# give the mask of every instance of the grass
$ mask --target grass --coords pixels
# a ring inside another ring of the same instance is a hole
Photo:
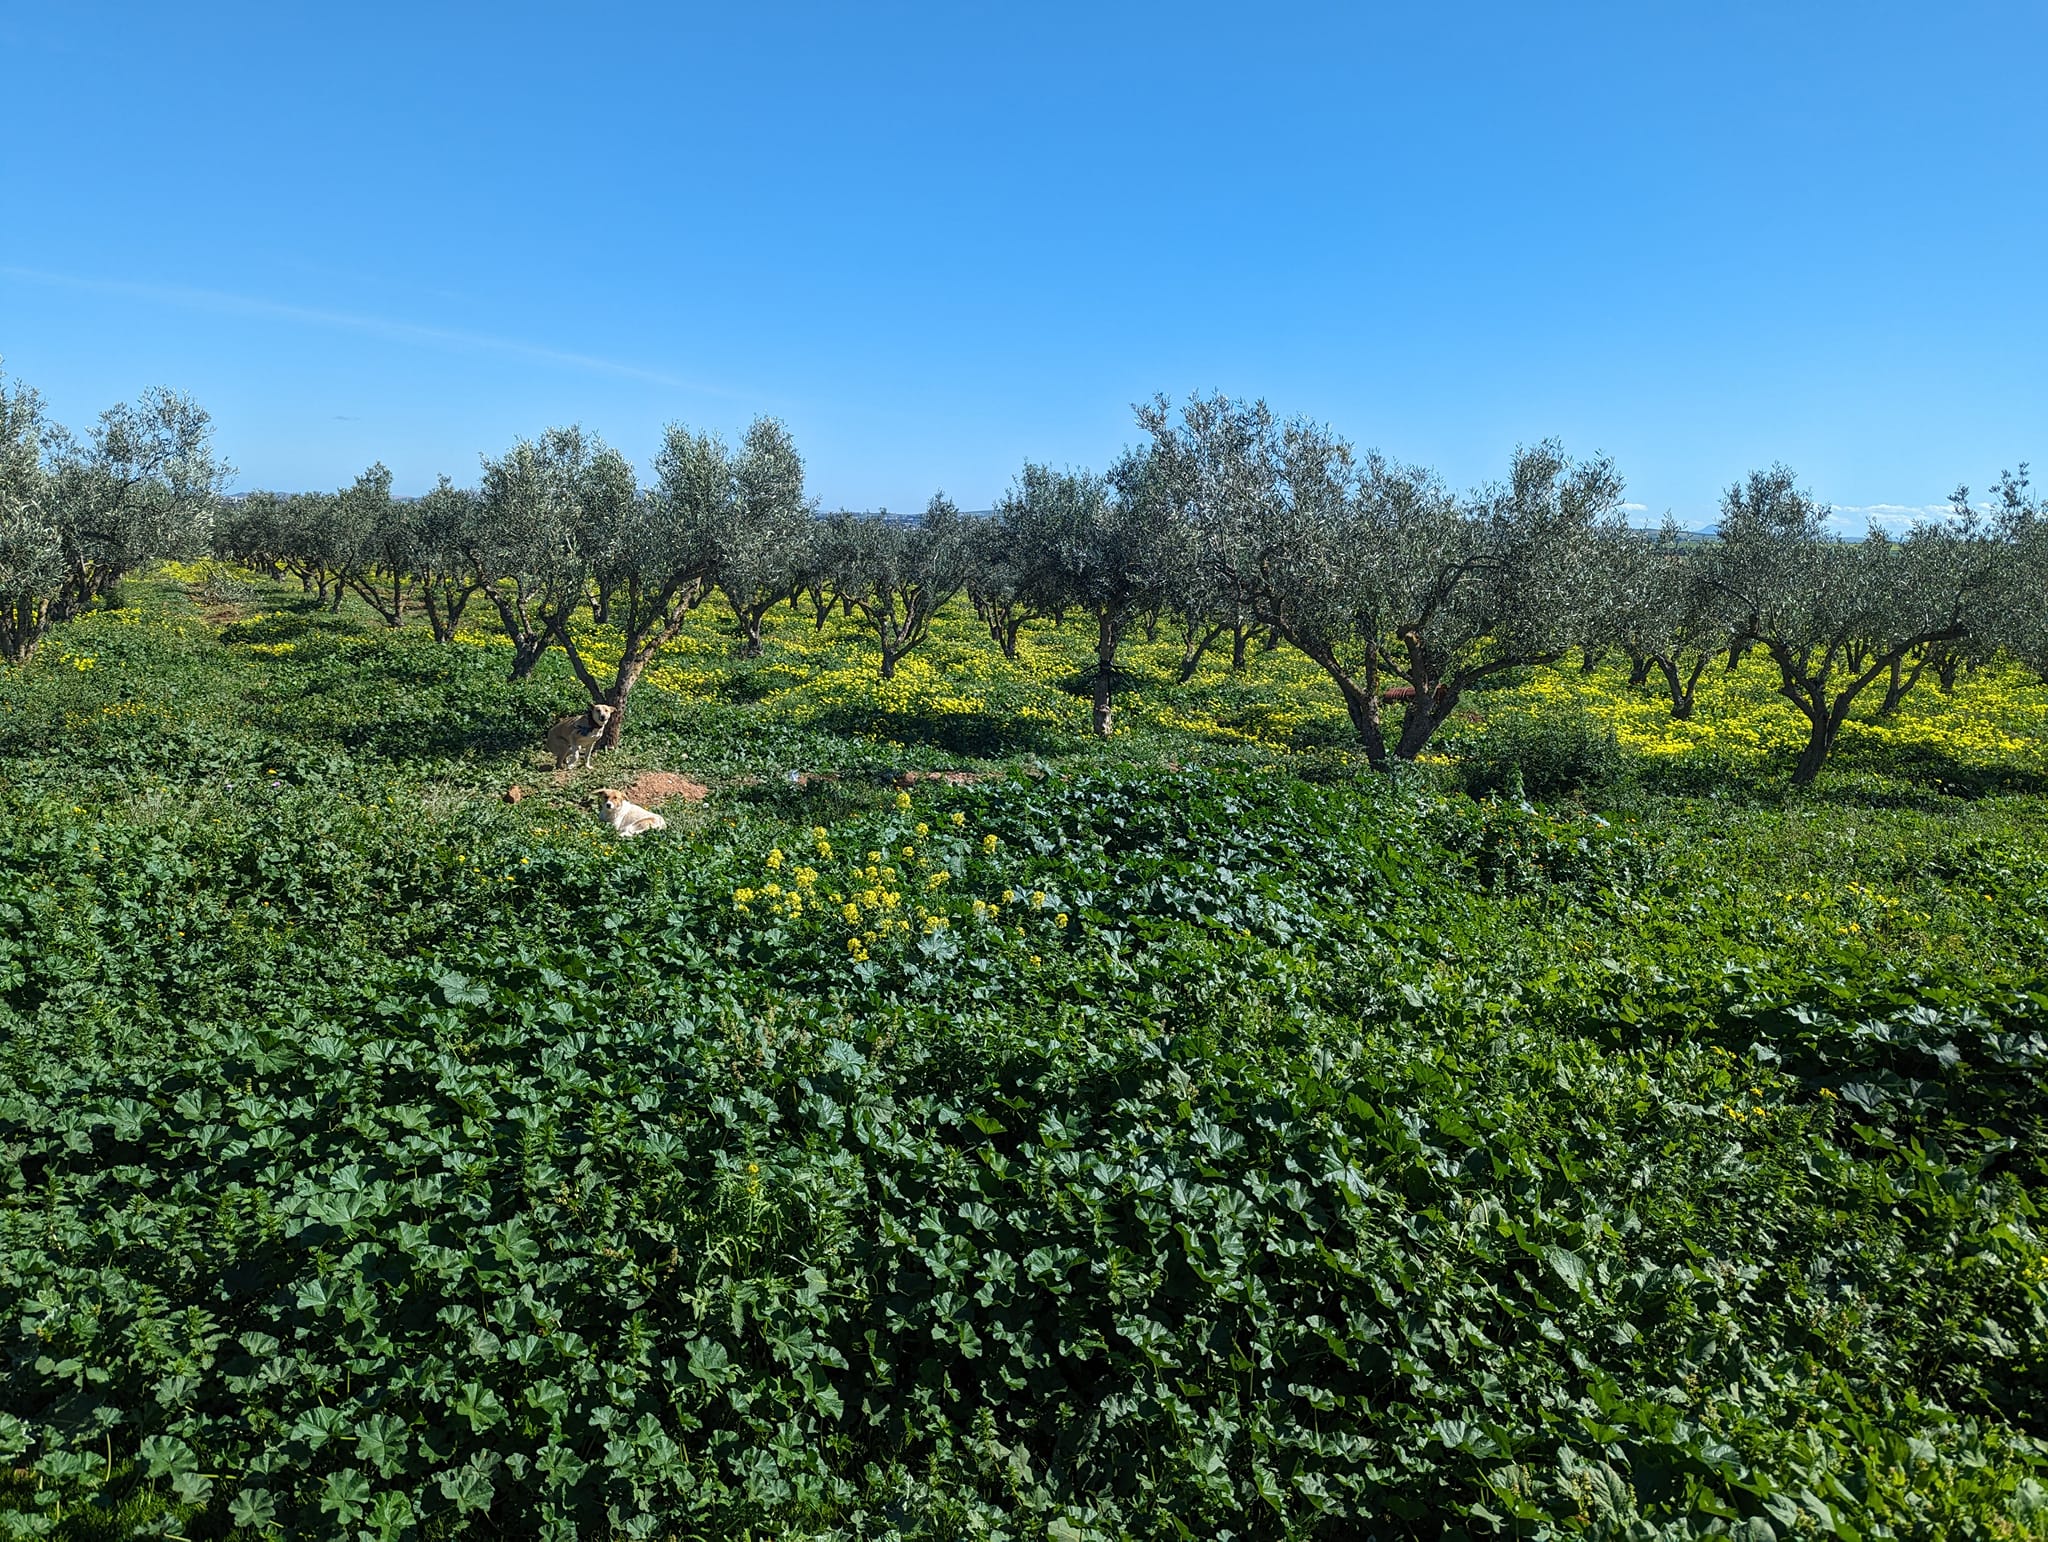
[[[1336,698],[1290,653],[1214,656],[1182,687],[1170,639],[1133,647],[1115,740],[1090,740],[1078,634],[1037,628],[1012,668],[958,615],[884,688],[853,629],[780,613],[758,661],[707,611],[649,674],[615,763],[556,782],[538,754],[542,726],[577,700],[559,659],[515,687],[487,629],[445,647],[253,582],[227,599],[173,570],[55,636],[32,668],[0,676],[0,1434],[0,1524],[21,1535],[1320,1537],[1471,1535],[2022,1537],[2048,1532],[2044,899],[2039,693],[1995,670],[1857,730],[1816,790],[1790,790],[1769,683],[1752,667],[1719,679],[1682,735],[1612,672],[1543,671],[1476,699],[1436,763],[1375,779],[1344,746]],[[588,792],[653,767],[697,776],[712,796],[660,838],[614,843],[588,810]],[[1564,755],[1540,736],[1562,699],[1597,730]],[[955,766],[987,779],[896,787],[894,772]],[[1536,807],[1508,785],[1526,763],[1558,794]]]

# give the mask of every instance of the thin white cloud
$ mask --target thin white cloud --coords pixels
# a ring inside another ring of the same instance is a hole
[[[1952,511],[1951,504],[1944,502],[1939,504],[1909,505],[1881,503],[1866,505],[1833,505],[1833,512],[1839,516],[1863,516],[1880,519],[1909,519],[1948,516]]]
[[[1859,534],[1872,525],[1888,531],[1902,530],[1918,522],[1946,520],[1954,517],[1955,512],[1951,503],[1944,502],[1937,504],[1910,505],[1890,503],[1877,503],[1866,505],[1834,505],[1830,512],[1830,524],[1839,531]],[[1985,501],[1971,505],[1980,512],[1990,512],[1993,506]]]
[[[17,281],[127,297],[160,304],[350,330],[423,346],[497,353],[719,397],[734,398],[749,394],[624,362],[491,335],[411,323],[378,316],[297,305],[255,297],[198,288],[64,274],[0,264],[0,277]]]

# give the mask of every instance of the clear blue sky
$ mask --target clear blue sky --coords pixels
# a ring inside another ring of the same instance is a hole
[[[1925,506],[2026,457],[2048,463],[2048,6],[2015,4],[926,5],[118,5],[0,0],[0,355],[73,425],[154,382],[189,389],[213,412],[242,487],[334,486],[381,457],[410,491],[550,424],[581,421],[645,464],[667,420],[736,433],[757,412],[789,422],[827,506],[916,508],[936,487],[985,508],[1026,457],[1099,467],[1135,435],[1128,404],[1158,390],[1252,393],[1467,485],[1500,473],[1515,443],[1549,435],[1614,456],[1647,512],[1710,521],[1719,489],[1747,468],[1783,458],[1838,506]]]

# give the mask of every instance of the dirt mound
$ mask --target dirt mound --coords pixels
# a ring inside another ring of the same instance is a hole
[[[679,774],[664,772],[645,772],[622,790],[629,801],[651,809],[668,800],[679,799],[688,802],[701,802],[709,795],[709,788],[703,784]]]

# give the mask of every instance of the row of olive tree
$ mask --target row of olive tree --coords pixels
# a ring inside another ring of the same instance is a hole
[[[1026,622],[1081,613],[1094,636],[1093,721],[1098,734],[1112,731],[1118,650],[1133,627],[1154,638],[1163,616],[1180,629],[1182,680],[1226,634],[1238,669],[1256,632],[1297,648],[1331,679],[1374,766],[1419,756],[1470,691],[1506,671],[1620,648],[1638,685],[1659,674],[1675,718],[1689,718],[1709,664],[1760,650],[1810,729],[1794,778],[1810,782],[1863,692],[1882,684],[1881,715],[1891,713],[1930,669],[1940,685],[2002,648],[2047,668],[2048,526],[2022,472],[2002,479],[1989,516],[1958,489],[1953,517],[1851,543],[1830,532],[1828,514],[1783,466],[1753,474],[1727,491],[1716,539],[1630,529],[1622,519],[1622,481],[1607,459],[1573,460],[1551,441],[1518,450],[1503,481],[1459,497],[1428,471],[1355,450],[1325,427],[1217,395],[1139,408],[1144,439],[1102,475],[1028,463],[989,519],[967,520],[941,495],[913,522],[843,513],[821,518],[803,496],[802,465],[780,424],[758,421],[738,449],[672,427],[644,492],[622,457],[575,429],[553,431],[489,464],[477,495],[444,485],[416,503],[393,500],[381,465],[332,497],[250,500],[221,528],[245,560],[264,551],[320,594],[359,593],[395,626],[414,591],[445,638],[471,595],[486,594],[513,642],[515,677],[559,645],[592,698],[622,707],[647,663],[703,597],[722,594],[752,655],[770,609],[807,598],[820,628],[836,608],[872,630],[884,679],[929,635],[934,616],[964,590],[998,647],[1013,658]],[[583,606],[623,634],[622,659],[601,678],[569,624]],[[277,533],[250,544],[253,525]]]
[[[1889,714],[1930,670],[1941,686],[2001,649],[2048,671],[2048,519],[2022,471],[2002,478],[1987,515],[1959,488],[1952,517],[1850,543],[1832,535],[1824,509],[1780,466],[1730,488],[1714,540],[1632,530],[1622,520],[1621,480],[1607,459],[1573,460],[1551,441],[1517,450],[1504,480],[1460,497],[1428,471],[1356,450],[1325,427],[1217,395],[1140,406],[1141,440],[1101,475],[1028,463],[989,519],[967,519],[941,494],[915,519],[819,513],[804,491],[804,466],[783,424],[757,419],[737,446],[671,425],[644,488],[623,456],[580,428],[553,429],[486,462],[477,490],[442,481],[423,498],[398,499],[381,463],[333,494],[218,496],[227,471],[212,452],[206,414],[162,390],[108,413],[83,443],[47,422],[35,393],[0,380],[0,652],[24,660],[50,625],[89,606],[137,564],[204,548],[297,579],[327,605],[357,594],[394,628],[418,613],[445,643],[479,595],[498,614],[519,679],[558,647],[590,697],[623,710],[642,673],[700,602],[721,596],[751,656],[774,605],[808,600],[820,628],[836,608],[870,629],[887,679],[962,591],[1007,657],[1030,620],[1079,613],[1091,625],[1094,728],[1112,731],[1118,652],[1131,631],[1178,627],[1183,680],[1226,634],[1238,669],[1253,635],[1296,648],[1331,679],[1374,766],[1419,756],[1470,691],[1506,671],[1619,648],[1639,685],[1657,673],[1677,718],[1689,717],[1705,670],[1760,650],[1810,729],[1795,778],[1817,775],[1854,703],[1875,686]],[[583,610],[613,630],[596,650],[573,621]]]
[[[50,628],[104,601],[122,578],[150,562],[204,551],[228,468],[212,449],[210,419],[190,399],[168,390],[149,390],[134,403],[109,408],[82,439],[51,422],[36,391],[0,375],[0,657],[17,664],[28,660]]]
[[[1845,541],[1829,530],[1829,514],[1782,465],[1751,474],[1726,492],[1715,538],[1686,540],[1668,526],[1654,537],[1626,527],[1619,512],[1622,484],[1607,460],[1571,462],[1554,443],[1518,450],[1506,481],[1456,500],[1427,473],[1363,455],[1312,423],[1277,423],[1261,404],[1195,398],[1175,417],[1162,400],[1141,411],[1155,458],[1218,590],[1276,629],[1333,678],[1373,764],[1386,764],[1380,705],[1406,700],[1394,758],[1418,755],[1466,691],[1491,673],[1619,646],[1632,657],[1638,682],[1660,671],[1676,717],[1688,717],[1707,662],[1760,649],[1778,672],[1777,689],[1807,720],[1809,731],[1793,780],[1810,783],[1826,760],[1854,703],[1882,681],[1881,712],[1892,712],[1928,669],[1950,686],[1957,671],[2002,649],[2048,675],[2048,518],[2021,471],[2002,478],[1988,514],[1958,488],[1949,518],[1919,521],[1900,539],[1873,528],[1862,541]]]

